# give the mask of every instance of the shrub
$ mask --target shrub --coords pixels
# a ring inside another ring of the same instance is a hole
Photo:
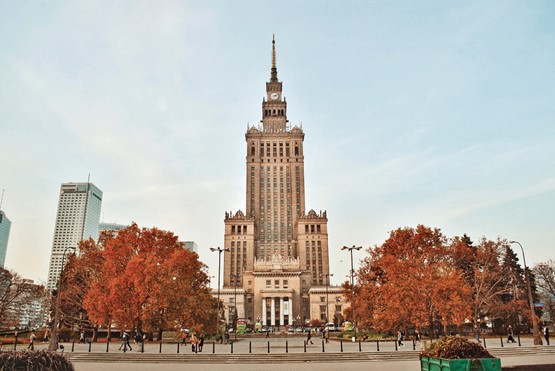
[[[466,338],[457,336],[450,336],[438,341],[432,343],[429,349],[423,350],[420,355],[422,356],[434,358],[453,359],[465,359],[488,358],[494,358],[487,350],[477,343],[468,341]]]
[[[0,351],[0,369],[3,371],[18,371],[22,370],[45,371],[73,371],[74,368],[70,361],[63,355],[59,353],[43,350],[39,351]]]

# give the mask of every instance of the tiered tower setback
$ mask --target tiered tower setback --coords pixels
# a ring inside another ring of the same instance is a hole
[[[261,322],[265,325],[275,326],[292,324],[297,321],[310,319],[309,289],[315,285],[322,285],[329,270],[327,223],[326,212],[305,211],[305,189],[303,144],[305,134],[300,126],[291,127],[287,118],[287,103],[283,93],[282,82],[278,80],[276,61],[275,38],[272,42],[272,57],[270,79],[266,84],[266,93],[262,103],[262,119],[258,127],[249,127],[245,136],[247,146],[246,161],[246,211],[225,212],[225,248],[230,250],[224,254],[224,289],[235,288],[235,277],[244,297],[246,319]]]

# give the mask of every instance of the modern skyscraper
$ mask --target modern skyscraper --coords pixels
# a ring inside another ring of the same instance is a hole
[[[78,242],[84,239],[91,237],[96,240],[98,235],[98,230],[102,200],[102,191],[93,184],[88,183],[65,183],[61,185],[52,249],[47,284],[47,289],[51,290],[55,289],[62,269],[62,263],[64,251],[67,247],[77,247]]]
[[[5,213],[0,209],[0,268],[4,268],[5,261],[11,225],[11,221],[7,217]]]
[[[245,295],[245,317],[253,321],[260,321],[265,325],[284,325],[311,319],[309,293],[311,286],[323,285],[329,272],[327,221],[326,212],[305,211],[304,153],[303,149],[304,133],[301,126],[291,126],[287,117],[287,103],[277,74],[275,40],[273,40],[270,81],[266,83],[266,94],[262,103],[262,119],[259,126],[248,127],[246,134],[246,210],[225,213],[225,248],[230,250],[224,254],[224,289],[234,289],[235,279],[239,288],[238,295]]]

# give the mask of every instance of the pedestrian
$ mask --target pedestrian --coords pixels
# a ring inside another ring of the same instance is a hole
[[[230,337],[228,332],[226,331],[224,335],[225,340],[225,344],[229,344],[230,342]]]
[[[191,332],[190,340],[192,352],[194,353],[197,352],[197,340],[198,340],[195,333],[193,332]]]
[[[81,330],[80,333],[79,342],[80,344],[84,344],[85,342],[85,334],[83,330]]]
[[[36,338],[36,336],[34,332],[32,332],[32,334],[30,336],[30,341],[27,349],[35,350],[34,349],[34,342]]]
[[[268,327],[266,331],[266,338],[269,338],[270,336],[270,328]]]
[[[402,341],[403,341],[403,334],[401,330],[398,330],[397,337],[397,342],[399,347],[404,347],[404,345]]]
[[[204,343],[204,333],[201,333],[199,338],[198,341],[198,351],[201,352],[202,352]]]
[[[129,347],[129,350],[133,350],[132,349],[129,342],[129,334],[126,332],[128,331],[124,331],[122,335],[122,343],[119,348],[121,351],[123,346],[123,351],[125,352],[127,351],[127,347]]]
[[[329,329],[326,329],[324,332],[325,343],[329,343]]]
[[[545,338],[547,345],[550,345],[549,340],[549,329],[547,325],[545,325],[543,329],[544,338]]]
[[[44,342],[48,342],[49,340],[49,333],[48,331],[49,330],[45,331],[43,339]]]
[[[475,337],[477,341],[477,342],[481,344],[482,343],[480,339],[480,327],[479,325],[474,327],[475,331]]]
[[[415,342],[420,342],[420,334],[418,330],[415,330],[414,338]]]
[[[187,342],[187,338],[188,336],[186,332],[184,330],[182,337],[182,345],[185,346]]]
[[[310,344],[314,344],[313,343],[311,339],[311,330],[309,329],[307,336],[307,345],[310,341]]]
[[[514,335],[512,325],[509,325],[507,329],[507,334],[508,338],[507,339],[507,343],[511,342],[514,343],[517,341],[514,339]]]

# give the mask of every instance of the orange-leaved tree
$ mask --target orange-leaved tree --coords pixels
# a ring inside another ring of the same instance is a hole
[[[92,281],[90,287],[85,296],[84,305],[90,319],[108,326],[113,324],[122,329],[131,329],[148,332],[165,329],[176,329],[184,325],[200,329],[211,322],[216,304],[210,293],[205,265],[199,261],[196,253],[186,250],[173,233],[155,228],[139,228],[135,223],[128,227],[115,233],[104,234],[99,240],[98,247],[102,257],[102,265],[98,270],[98,278]]]
[[[461,324],[470,314],[470,289],[463,279],[462,271],[454,266],[450,254],[448,240],[439,230],[419,225],[415,228],[400,228],[391,232],[389,238],[381,245],[369,250],[370,255],[364,260],[358,273],[356,317],[365,320],[367,324],[379,330],[403,329],[415,327],[429,326],[432,332],[436,331],[435,324]]]

